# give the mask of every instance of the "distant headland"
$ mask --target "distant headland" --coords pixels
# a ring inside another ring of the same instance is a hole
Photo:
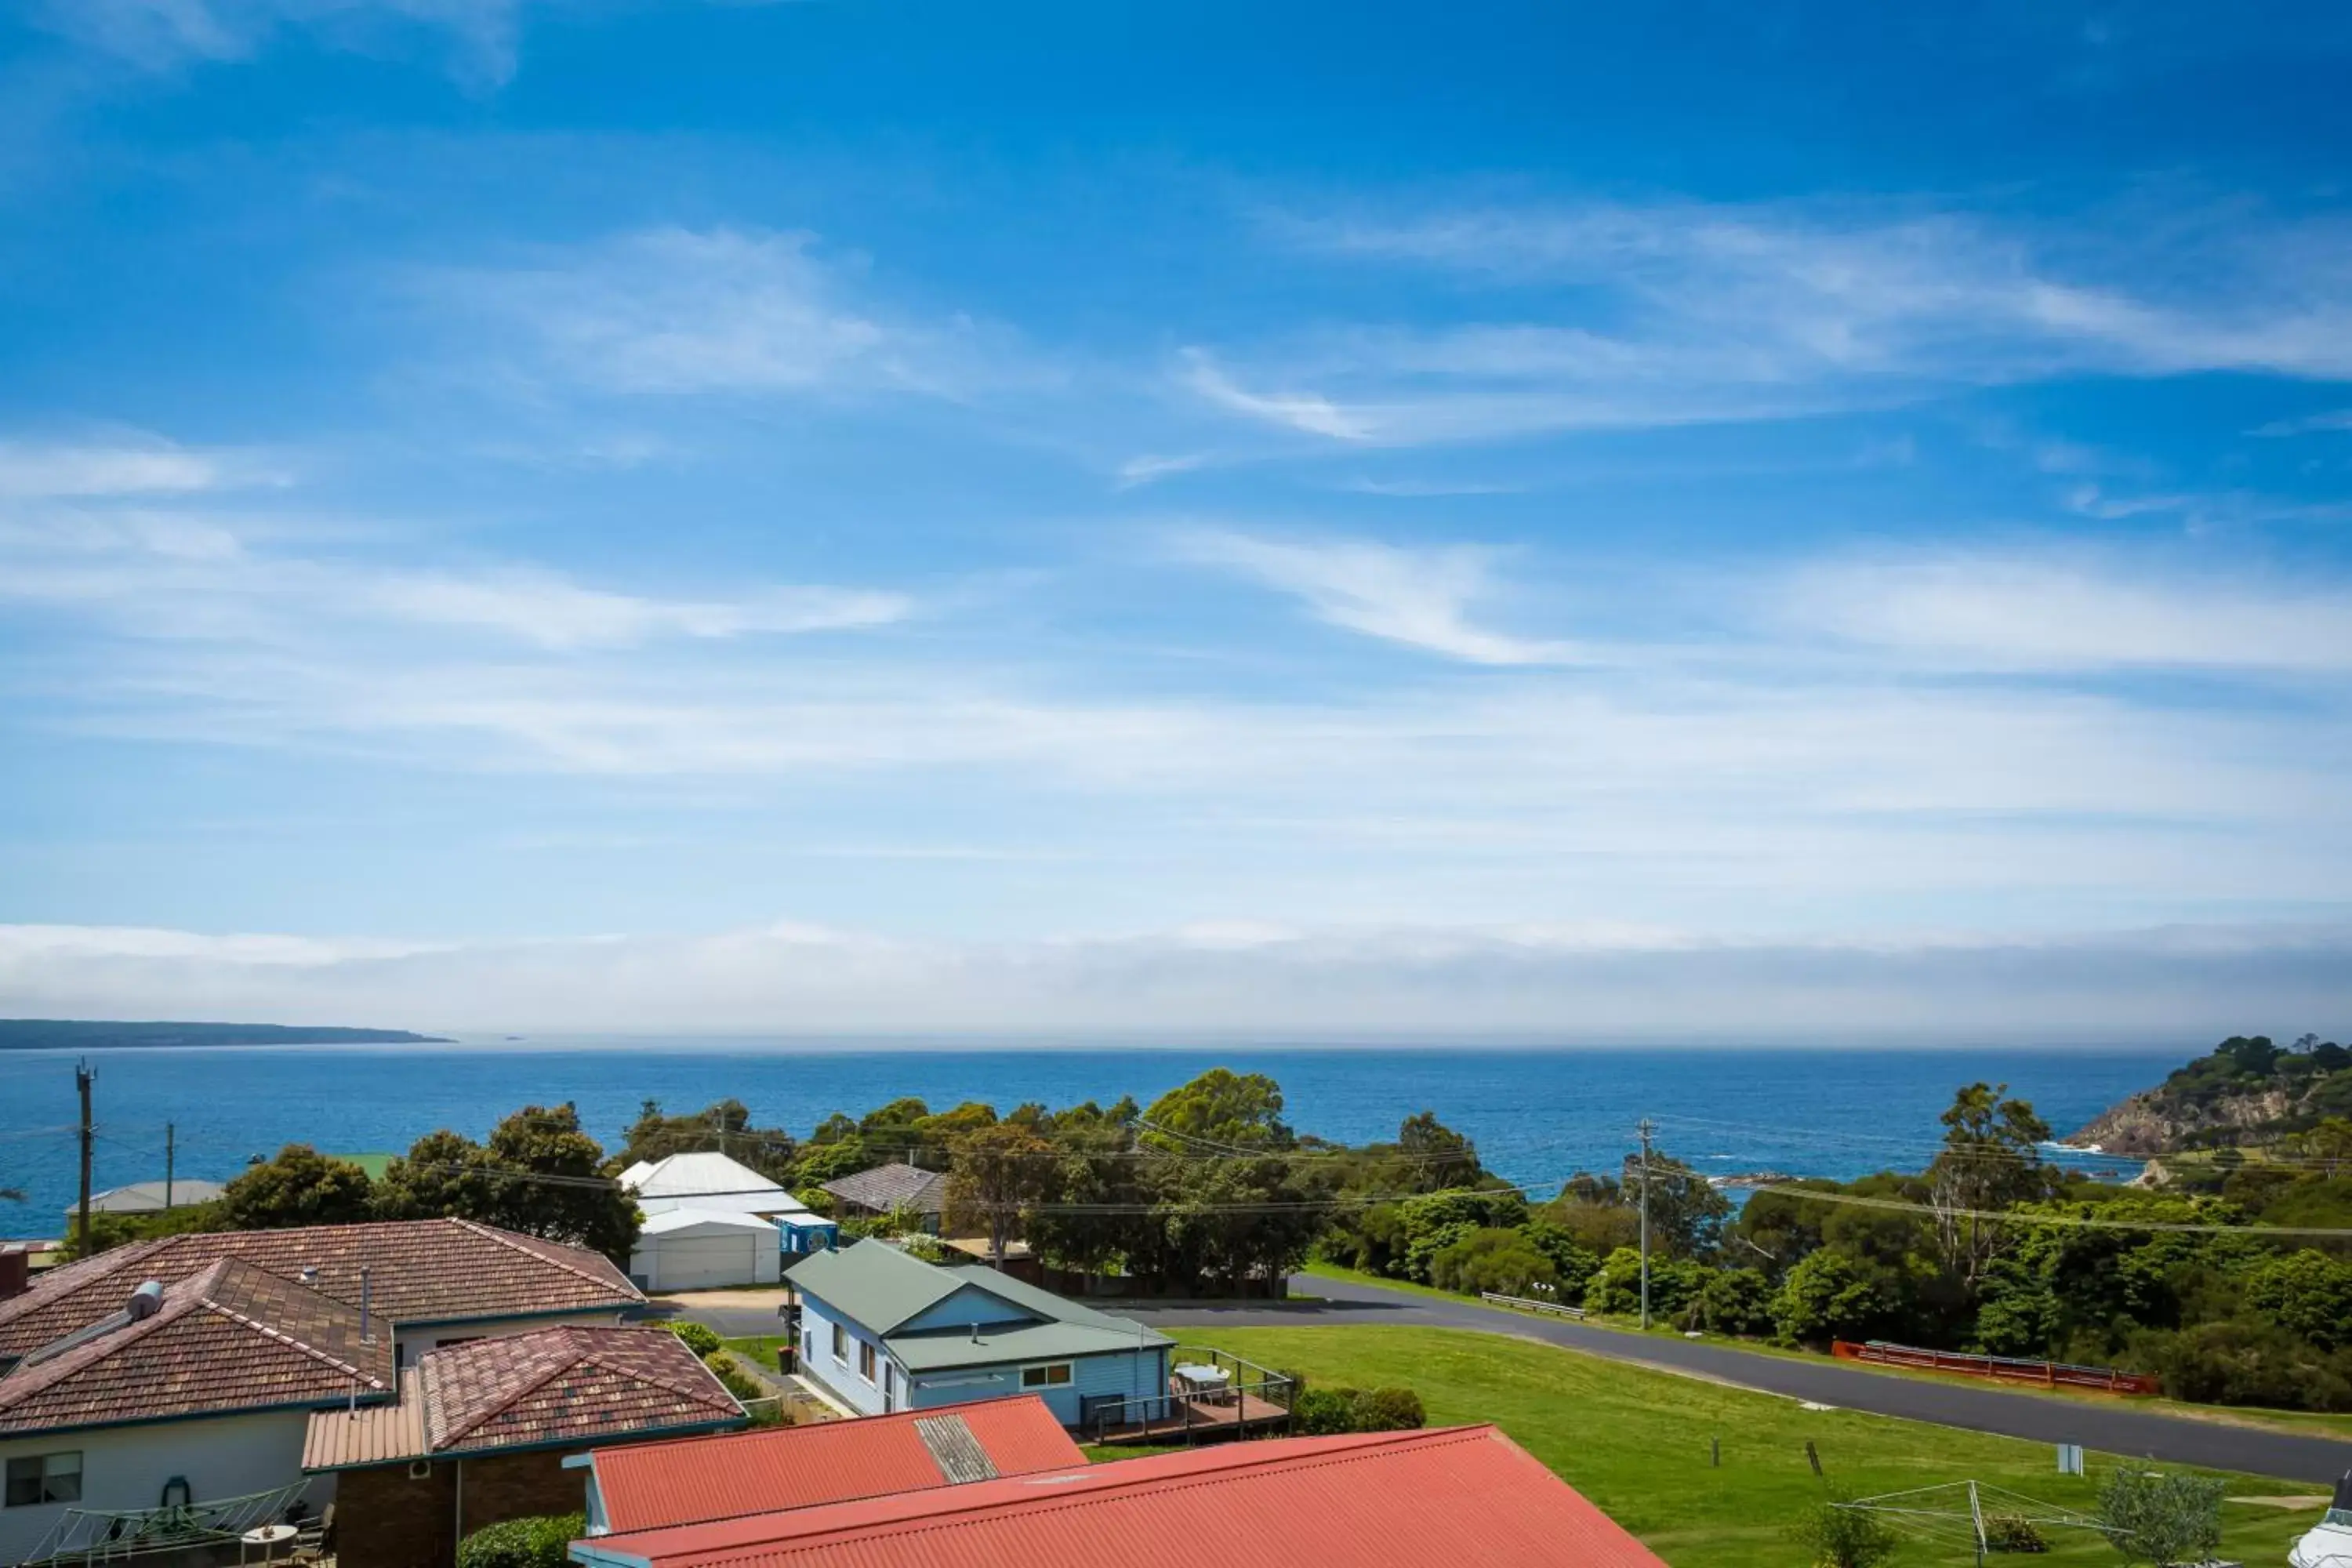
[[[134,1022],[25,1019],[0,1019],[0,1049],[89,1049],[218,1046],[361,1045],[454,1043],[445,1038],[400,1030],[352,1027],[264,1025],[210,1022]]]

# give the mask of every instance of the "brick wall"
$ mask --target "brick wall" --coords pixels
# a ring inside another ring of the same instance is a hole
[[[339,1479],[336,1499],[337,1556],[341,1568],[454,1568],[459,1465],[452,1460],[435,1461],[427,1477],[411,1479],[405,1464],[342,1472]],[[562,1468],[562,1451],[542,1451],[468,1458],[463,1462],[463,1529],[467,1533],[513,1518],[577,1512],[584,1506],[585,1470]]]

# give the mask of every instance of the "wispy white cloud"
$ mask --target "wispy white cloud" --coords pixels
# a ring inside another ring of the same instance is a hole
[[[2149,376],[2227,369],[2320,380],[2352,378],[2352,271],[2340,261],[2351,235],[2335,219],[2179,225],[2167,239],[2171,269],[2158,279],[2127,251],[2099,252],[1968,215],[1669,204],[1472,209],[1389,217],[1277,218],[1272,230],[1283,243],[1326,257],[1446,269],[1486,287],[1502,318],[1432,326],[1332,328],[1237,349],[1195,351],[1179,378],[1209,405],[1264,424],[1347,441],[1392,444],[1503,437],[1552,430],[1782,417],[1912,398],[1940,390],[2079,373]]]
[[[2352,432],[2352,408],[2328,411],[2270,423],[2253,429],[2250,434],[2265,437],[2284,437],[2308,434]]]
[[[656,228],[621,236],[520,265],[439,270],[418,280],[426,298],[455,313],[468,344],[486,331],[493,351],[512,354],[522,374],[621,395],[844,395],[900,393],[955,398],[1050,379],[1005,332],[961,317],[920,321],[860,299],[850,284],[856,265],[821,260],[812,235],[730,229]]]
[[[0,1009],[37,1016],[196,1013],[291,1023],[334,1016],[452,1031],[992,1030],[1048,1033],[1234,1030],[1339,1038],[1535,1035],[1555,1043],[1728,1037],[1741,1042],[1866,1037],[1875,1044],[2002,1039],[2196,1040],[2259,1025],[2277,1032],[2352,1004],[2352,932],[2328,926],[2129,929],[2042,940],[1966,936],[1802,942],[1709,937],[1611,923],[1517,928],[1201,926],[1122,939],[954,943],[903,942],[791,921],[701,935],[452,945],[93,928],[0,927]]]
[[[1211,404],[1248,417],[1305,432],[1343,440],[1359,441],[1370,437],[1373,428],[1363,416],[1345,412],[1328,399],[1314,394],[1252,391],[1238,384],[1204,353],[1195,350],[1184,353],[1185,378],[1192,390]]]
[[[1814,566],[1794,575],[1781,610],[1790,625],[1985,669],[2058,671],[2140,668],[2321,674],[2352,670],[2352,587],[2121,570],[2111,561],[2041,552],[1910,555]]]
[[[1199,469],[1211,462],[1210,455],[1203,453],[1176,455],[1141,454],[1121,463],[1117,473],[1119,489],[1138,489],[1176,475]]]
[[[0,500],[184,494],[281,481],[282,478],[242,453],[194,449],[136,432],[97,438],[44,441],[0,440]]]
[[[1491,553],[1472,548],[1407,550],[1362,540],[1279,540],[1231,531],[1200,531],[1180,535],[1174,545],[1182,559],[1234,572],[1300,598],[1318,619],[1333,626],[1475,664],[1510,666],[1570,663],[1580,658],[1577,649],[1566,643],[1518,637],[1478,626],[1470,617],[1475,605],[1493,595]]]
[[[237,61],[252,58],[281,29],[299,28],[334,46],[366,52],[395,44],[400,28],[420,29],[446,41],[451,49],[450,63],[459,75],[494,85],[512,76],[522,0],[40,0],[36,14],[49,28],[146,71],[171,71],[196,63]]]
[[[234,523],[162,511],[74,511],[0,520],[0,603],[33,604],[101,617],[119,636],[254,644],[280,649],[313,641],[343,643],[366,626],[455,628],[550,650],[631,647],[666,637],[713,639],[872,627],[905,619],[914,605],[900,593],[824,586],[773,585],[707,597],[667,597],[592,587],[541,567],[495,563],[463,572],[395,567],[364,556],[297,552],[280,544],[257,543]]]

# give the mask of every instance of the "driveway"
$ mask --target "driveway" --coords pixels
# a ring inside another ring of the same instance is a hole
[[[1424,1324],[1512,1334],[1621,1362],[1643,1364],[1825,1405],[2048,1443],[2070,1442],[2109,1453],[2328,1485],[2352,1468],[2352,1442],[2161,1415],[2130,1406],[2048,1398],[1958,1381],[1934,1381],[1865,1371],[1831,1362],[1780,1358],[1715,1343],[1645,1336],[1318,1277],[1300,1276],[1292,1284],[1318,1300],[1277,1303],[1190,1303],[1164,1306],[1106,1303],[1108,1309],[1168,1329],[1179,1326],[1211,1331],[1221,1325],[1293,1327],[1343,1323]]]

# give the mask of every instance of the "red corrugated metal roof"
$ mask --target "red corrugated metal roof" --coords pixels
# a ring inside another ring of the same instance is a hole
[[[1419,1432],[1244,1442],[1018,1478],[575,1542],[583,1561],[645,1564],[652,1568],[1663,1568],[1662,1560],[1492,1426]]]
[[[1083,1465],[1084,1456],[1041,1399],[1026,1395],[858,1419],[597,1449],[591,1459],[608,1528],[615,1531],[641,1531],[946,1486],[949,1480],[913,1424],[919,1418],[952,1415],[961,1420],[1002,1477]]]

